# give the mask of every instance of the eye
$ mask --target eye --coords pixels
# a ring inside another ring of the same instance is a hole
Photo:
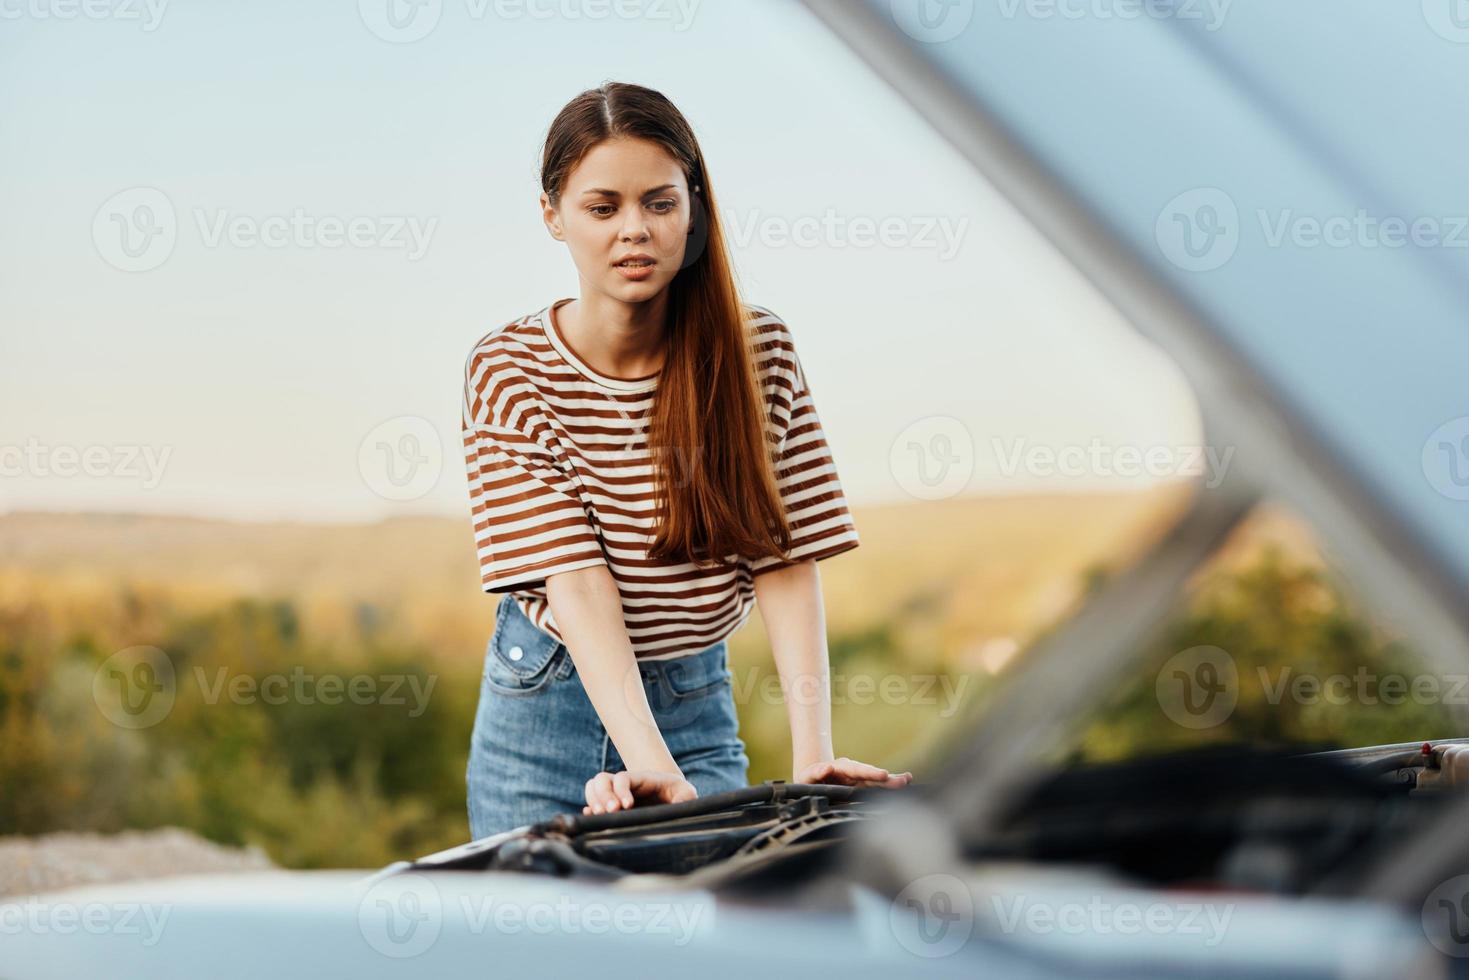
[[[669,213],[677,208],[677,201],[673,199],[665,199],[655,202],[651,205],[658,213],[663,214]]]
[[[616,211],[615,206],[609,204],[594,205],[589,210],[600,217],[605,217],[609,216],[611,212]],[[600,209],[608,209],[605,213]]]

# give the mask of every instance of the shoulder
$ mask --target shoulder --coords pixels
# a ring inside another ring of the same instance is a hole
[[[500,324],[481,336],[472,347],[466,359],[466,370],[471,371],[476,367],[486,367],[493,363],[508,368],[514,368],[525,360],[531,353],[530,347],[535,337],[539,335],[539,312],[533,312]]]
[[[789,327],[781,317],[767,307],[746,303],[748,333],[757,368],[762,378],[768,380],[779,377],[788,379],[794,371],[796,362],[794,341]]]
[[[748,302],[744,304],[747,325],[753,334],[759,335],[764,334],[785,333],[789,330],[784,319],[766,307]]]
[[[535,390],[535,366],[540,363],[533,349],[537,337],[542,337],[538,311],[502,323],[481,336],[472,347],[465,360],[464,375],[466,395],[478,418],[500,419],[514,413],[514,406],[523,404],[524,397]]]

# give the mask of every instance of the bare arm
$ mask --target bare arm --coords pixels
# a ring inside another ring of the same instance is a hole
[[[836,782],[861,785],[904,786],[911,780],[911,773],[890,774],[887,770],[842,757],[834,757],[830,695],[830,675],[823,601],[816,560],[806,560],[760,572],[754,579],[755,592],[785,694],[792,735],[793,781],[799,783]]]
[[[658,728],[643,687],[623,617],[619,592],[608,568],[602,565],[552,575],[546,579],[550,609],[589,697],[628,770],[647,770],[681,774]]]
[[[762,572],[754,577],[755,593],[785,695],[792,735],[793,771],[797,774],[809,765],[833,758],[828,656],[821,586],[815,560],[808,560]]]

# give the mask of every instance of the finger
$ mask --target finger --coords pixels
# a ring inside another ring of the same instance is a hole
[[[841,771],[857,778],[867,780],[885,780],[889,775],[889,771],[883,768],[859,762],[845,758],[837,760]]]
[[[834,770],[832,761],[824,761],[807,772],[806,777],[807,781],[812,784],[818,784],[823,782],[830,778]]]
[[[667,793],[668,803],[676,803],[696,799],[698,794],[696,788],[686,780],[680,780],[673,783]]]
[[[597,786],[602,813],[610,813],[620,808],[614,787],[615,781],[615,774],[609,773],[603,773],[599,778]]]
[[[611,780],[611,773],[602,772],[588,781],[586,789],[587,800],[594,814],[599,814],[605,812],[610,792]]]
[[[845,758],[838,758],[825,764],[826,773],[822,781],[826,783],[851,786],[860,785],[865,777],[858,770],[862,765]]]
[[[614,802],[625,808],[631,808],[634,804],[634,798],[631,788],[631,778],[628,772],[624,771],[616,774],[613,779]]]
[[[656,795],[658,788],[657,784],[650,782],[648,774],[641,771],[627,771],[625,784],[621,784],[634,802],[629,805],[635,805],[636,800],[644,798],[650,795]]]

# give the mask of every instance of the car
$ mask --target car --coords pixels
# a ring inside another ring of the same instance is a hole
[[[772,782],[684,803],[599,815],[568,814],[376,871],[233,875],[102,886],[28,898],[0,908],[0,977],[278,977],[487,971],[613,977],[679,971],[706,977],[806,974],[873,975],[1360,977],[1465,975],[1469,955],[1469,740],[1463,732],[1424,732],[1420,741],[1313,752],[1230,744],[1089,765],[1055,766],[1046,756],[1098,689],[1136,668],[1136,652],[1176,605],[1186,581],[1264,499],[1281,498],[1308,515],[1365,594],[1446,671],[1464,671],[1469,648],[1469,412],[1462,375],[1469,358],[1465,253],[1451,251],[1457,215],[1469,215],[1469,188],[1459,175],[1469,132],[1456,122],[1469,66],[1469,30],[1449,0],[1408,5],[1316,0],[1277,3],[805,0],[805,7],[936,128],[1147,336],[1172,355],[1197,391],[1210,444],[1240,446],[1239,462],[1217,486],[1199,487],[1184,517],[1140,561],[1100,585],[1077,614],[1020,658],[983,715],[938,772],[898,792]]]

